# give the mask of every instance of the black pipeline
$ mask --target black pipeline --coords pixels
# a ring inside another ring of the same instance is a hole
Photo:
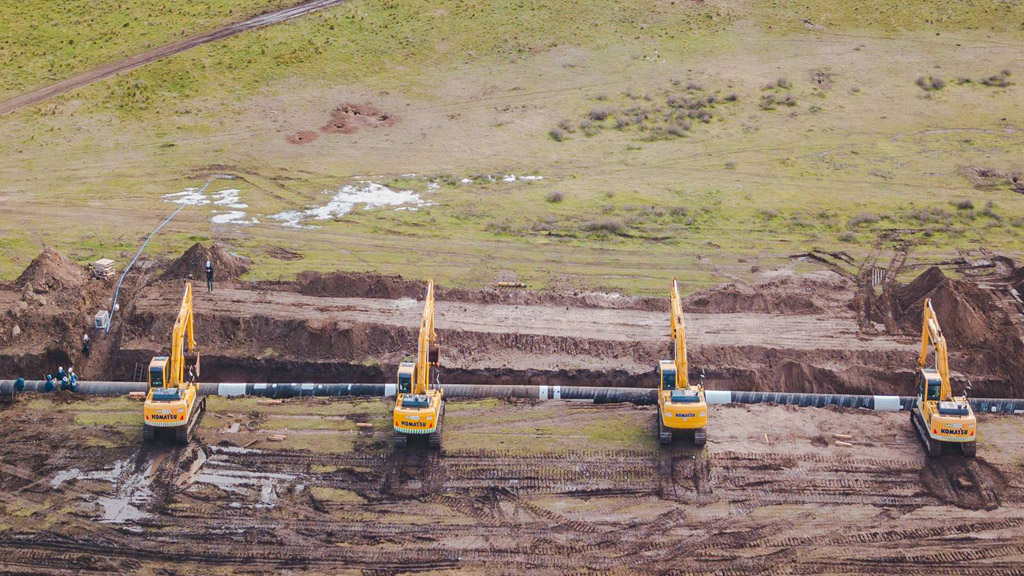
[[[452,384],[443,386],[446,398],[512,398],[546,400],[575,400],[599,403],[631,403],[637,405],[653,405],[656,401],[655,389],[596,387],[486,385]],[[909,410],[915,399],[911,396],[901,396],[714,391],[709,390],[706,395],[710,405],[764,403],[808,407],[837,406],[882,411]],[[318,384],[306,383],[203,383],[199,386],[201,394],[228,397],[250,396],[281,399],[310,396],[319,397],[374,397],[395,396],[396,384],[336,383]],[[141,382],[114,382],[78,381],[78,394],[116,396],[146,391],[147,385]],[[974,398],[969,400],[977,413],[1024,414],[1024,399],[992,399]],[[9,400],[20,391],[41,393],[48,392],[45,381],[25,381],[18,391],[14,380],[0,380],[0,401]]]

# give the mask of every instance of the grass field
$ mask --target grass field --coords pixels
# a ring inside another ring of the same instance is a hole
[[[81,261],[127,253],[173,209],[161,196],[204,184],[212,173],[235,177],[212,182],[209,190],[238,189],[244,215],[226,224],[210,221],[234,209],[212,204],[187,207],[152,245],[153,254],[171,255],[197,240],[221,240],[256,261],[252,278],[283,278],[305,269],[389,272],[474,287],[511,272],[533,287],[611,289],[661,294],[668,278],[679,275],[688,291],[778,265],[791,254],[815,247],[867,255],[885,231],[897,229],[913,244],[910,260],[926,260],[981,246],[1023,257],[1024,195],[1014,191],[1013,174],[1022,170],[1024,101],[1024,6],[1003,2],[779,2],[766,0],[687,2],[526,2],[357,0],[304,18],[207,45],[0,119],[0,203],[0,278],[14,278],[45,242]],[[426,204],[413,211],[380,206],[290,229],[272,216],[325,205],[340,188],[365,180],[413,192]],[[13,49],[4,43],[2,58],[23,66],[5,86],[26,88],[64,76],[86,61],[50,72],[39,53],[68,35],[56,24]],[[101,62],[157,40],[110,15],[62,25],[98,39],[116,29],[118,42],[88,46],[88,63]],[[324,132],[336,106],[368,103],[389,116],[390,125]],[[155,0],[143,8],[191,31],[208,30],[228,3],[209,2],[214,19]],[[28,9],[6,6],[2,26],[32,17]],[[302,254],[301,260],[275,259],[277,246]],[[316,136],[305,145],[288,142],[299,132]],[[252,1],[247,10],[281,3]],[[54,212],[76,215],[54,223]]]

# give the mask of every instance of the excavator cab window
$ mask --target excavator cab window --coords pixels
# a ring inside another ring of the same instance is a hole
[[[940,401],[941,380],[930,380],[927,384],[927,391],[928,389],[927,400],[930,401]]]
[[[407,394],[411,392],[412,382],[412,375],[408,373],[400,373],[398,376],[398,387],[400,393]]]
[[[150,388],[164,388],[164,371],[163,366],[155,366],[150,368],[150,376],[149,381]]]
[[[676,374],[674,369],[662,369],[662,379],[661,384],[662,390],[671,390],[675,388],[675,384]]]

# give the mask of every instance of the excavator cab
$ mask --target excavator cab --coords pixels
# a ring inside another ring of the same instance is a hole
[[[415,363],[406,361],[401,363],[399,367],[397,384],[398,386],[398,392],[402,394],[407,394],[411,393],[415,367]]]
[[[148,386],[150,389],[155,388],[164,388],[166,380],[166,370],[168,362],[168,357],[164,356],[156,356],[151,361],[149,368]]]
[[[672,390],[675,388],[676,374],[675,364],[671,361],[665,360],[659,361],[659,368],[661,375],[661,390]]]
[[[939,401],[941,398],[941,377],[938,371],[934,369],[926,368],[918,371],[918,394],[926,401]]]

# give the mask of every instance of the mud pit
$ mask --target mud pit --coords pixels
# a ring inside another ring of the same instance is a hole
[[[654,409],[624,406],[548,403],[450,402],[444,452],[391,452],[387,401],[292,401],[270,406],[247,400],[213,399],[196,441],[190,446],[140,448],[139,404],[122,399],[35,398],[0,412],[0,428],[17,441],[0,444],[0,568],[11,574],[152,573],[397,573],[426,572],[559,574],[569,572],[728,574],[772,573],[827,574],[1017,574],[1024,547],[1024,486],[1021,482],[1024,430],[1018,417],[983,417],[978,461],[927,461],[902,414],[759,406],[714,408],[707,450],[699,453],[681,444],[660,451],[654,442]],[[855,448],[836,447],[832,434],[852,434]],[[358,433],[355,422],[373,423],[373,433]],[[284,442],[269,442],[269,434],[286,434]]]

